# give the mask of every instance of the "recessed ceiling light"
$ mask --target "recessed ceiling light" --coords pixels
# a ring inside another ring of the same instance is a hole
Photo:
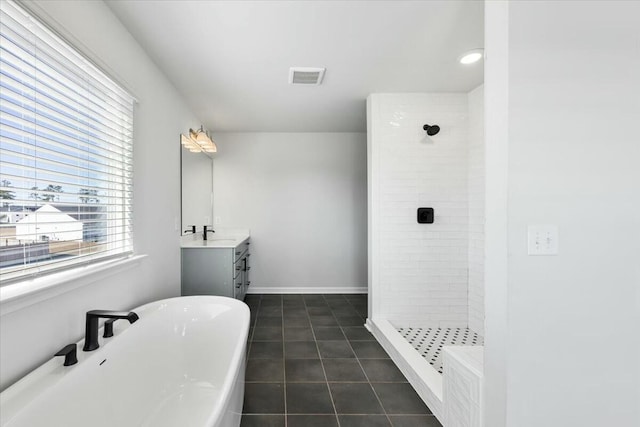
[[[459,62],[462,64],[467,65],[472,64],[478,61],[483,58],[484,52],[483,54],[483,49],[474,49],[467,52],[466,52],[459,57]]]

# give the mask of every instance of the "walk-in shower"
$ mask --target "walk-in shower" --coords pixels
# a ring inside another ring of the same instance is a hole
[[[484,332],[483,287],[484,167],[482,122],[483,91],[481,86],[469,93],[435,94],[373,94],[368,100],[369,218],[369,318],[367,324],[426,403],[441,420],[443,416],[443,347],[448,346],[482,346]],[[420,128],[430,136],[437,135],[441,127],[447,131],[438,135],[438,144],[422,144],[424,134],[415,131]],[[430,221],[421,221],[420,210],[430,209]],[[440,125],[424,124],[424,117]]]

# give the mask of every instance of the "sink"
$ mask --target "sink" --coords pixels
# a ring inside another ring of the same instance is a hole
[[[233,248],[235,247],[249,238],[249,233],[240,232],[236,233],[227,232],[223,231],[224,232],[209,235],[206,241],[201,233],[192,234],[188,234],[181,237],[181,241],[180,243],[182,248]]]

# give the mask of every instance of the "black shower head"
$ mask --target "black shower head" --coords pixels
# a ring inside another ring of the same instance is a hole
[[[427,133],[429,136],[433,136],[437,134],[440,130],[440,127],[437,125],[431,125],[425,124],[423,127],[423,128]]]

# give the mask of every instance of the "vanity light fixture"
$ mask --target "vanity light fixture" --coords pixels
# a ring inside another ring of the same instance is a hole
[[[197,130],[189,129],[188,136],[181,135],[181,144],[191,152],[196,152],[217,153],[217,147],[210,135],[208,131],[204,130],[202,125],[201,128]]]
[[[482,59],[484,55],[484,50],[479,48],[468,51],[464,53],[458,58],[460,63],[464,65],[467,65],[475,63]]]
[[[190,138],[182,134],[181,135],[181,144],[187,149],[191,152],[197,153],[202,151],[198,144]]]

